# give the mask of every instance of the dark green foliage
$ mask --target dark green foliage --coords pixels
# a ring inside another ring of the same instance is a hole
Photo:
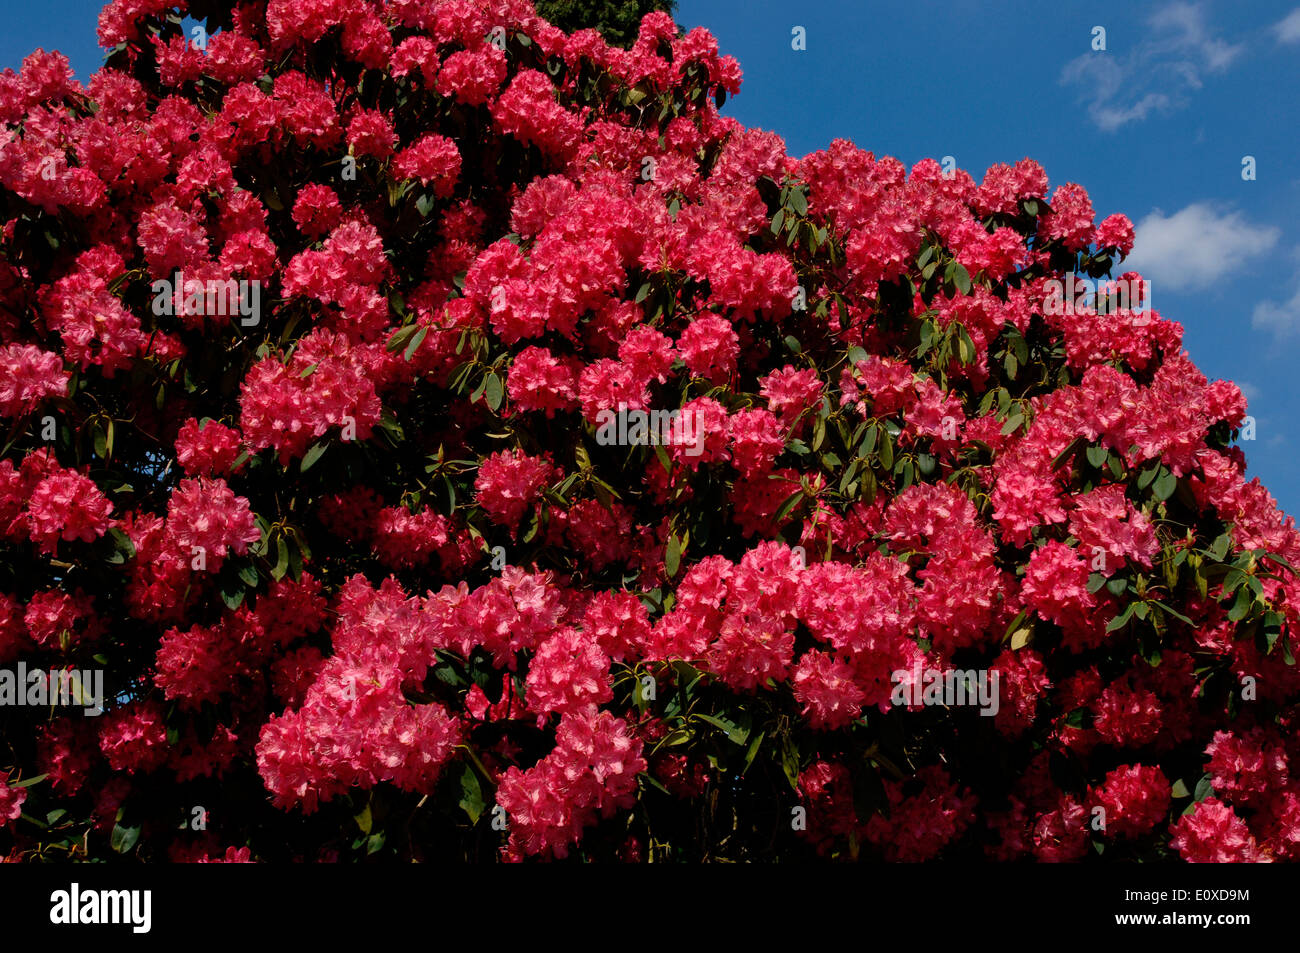
[[[635,42],[641,18],[652,11],[665,11],[671,15],[675,13],[676,0],[535,0],[535,6],[539,14],[556,26],[570,33],[585,28],[596,28],[608,43],[628,49]]]

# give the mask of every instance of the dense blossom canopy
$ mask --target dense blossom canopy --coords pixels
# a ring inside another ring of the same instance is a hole
[[[98,19],[107,64],[82,87],[61,55],[38,50],[0,81],[0,671],[103,673],[103,714],[0,693],[0,843],[13,859],[122,852],[153,860],[424,858],[937,858],[1270,860],[1300,857],[1300,780],[1290,778],[1300,682],[1291,652],[1300,538],[1233,446],[1247,409],[1235,385],[1206,380],[1181,348],[1181,326],[1118,292],[1064,303],[1055,291],[1064,275],[1110,276],[1134,242],[1127,218],[1098,218],[1079,184],[1055,186],[1032,159],[990,168],[981,181],[927,159],[910,168],[841,140],[798,160],[778,137],[719,115],[741,74],[708,33],[650,13],[629,50],[548,25],[522,0],[113,1]],[[998,688],[983,709],[928,692],[928,672],[972,671]],[[678,440],[637,439],[633,413],[672,412]]]

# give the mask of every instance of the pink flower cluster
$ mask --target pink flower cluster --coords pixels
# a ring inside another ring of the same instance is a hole
[[[321,860],[362,850],[419,853],[419,833],[383,838],[427,809],[439,842],[520,858],[634,857],[664,849],[654,825],[680,809],[673,849],[694,838],[711,797],[760,798],[772,778],[807,809],[807,829],[753,832],[747,848],[908,861],[983,853],[997,859],[1300,860],[1300,781],[1291,777],[1300,677],[1291,656],[1300,536],[1232,444],[1248,410],[1239,388],[1201,375],[1182,347],[1182,327],[1145,307],[1052,307],[1054,280],[1115,270],[1135,240],[1126,216],[1100,216],[1081,185],[1056,185],[1030,158],[972,174],[868,153],[842,138],[804,157],[718,111],[741,77],[711,36],[651,13],[626,51],[588,30],[565,36],[523,0],[284,0],[234,4],[204,53],[186,42],[155,0],[113,0],[99,18],[110,61],[83,87],[60,55],[39,51],[0,78],[0,179],[17,212],[0,231],[0,416],[11,433],[0,461],[0,660],[109,670],[109,710],[99,722],[45,716],[0,764],[0,778],[49,776],[33,796],[70,799],[89,838],[107,842],[120,810],[203,778],[244,786],[230,801],[314,814],[309,835],[340,819],[350,834],[318,846]],[[258,281],[262,310],[250,325],[163,306],[152,285],[177,273],[205,282]],[[152,855],[204,862],[250,861],[266,828],[246,815],[204,840],[146,830]],[[924,693],[927,672],[978,671],[996,685],[997,713]],[[20,816],[27,790],[0,781],[0,827],[24,851],[39,837]],[[616,414],[674,424],[679,439],[600,431]]]

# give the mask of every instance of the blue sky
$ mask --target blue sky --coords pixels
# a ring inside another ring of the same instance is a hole
[[[868,3],[863,0],[679,0],[678,23],[709,28],[745,71],[742,91],[724,110],[744,123],[782,134],[792,155],[802,156],[840,137],[908,163],[951,155],[978,180],[990,164],[1032,157],[1044,165],[1054,186],[1074,181],[1088,188],[1099,218],[1122,211],[1138,225],[1138,243],[1129,262],[1151,280],[1155,309],[1185,326],[1185,347],[1208,377],[1234,379],[1247,393],[1258,439],[1243,444],[1250,466],[1289,513],[1300,513],[1300,266],[1300,167],[1296,163],[1300,124],[1300,2],[1267,0],[1139,3],[1068,0],[916,0]],[[94,35],[99,4],[88,0],[48,0],[10,15],[0,39],[0,67],[16,67],[35,46],[64,51],[83,81],[101,62]],[[791,49],[792,28],[805,28],[807,50]],[[1256,179],[1242,180],[1242,159],[1255,157]],[[1105,28],[1105,51],[1092,50],[1097,26]]]
[[[745,71],[741,92],[724,110],[741,122],[782,134],[792,155],[802,156],[840,137],[907,163],[950,155],[978,180],[991,164],[1035,157],[1056,185],[1074,181],[1088,189],[1099,217],[1121,211],[1138,224],[1138,241],[1129,262],[1151,280],[1155,310],[1185,326],[1185,347],[1207,377],[1233,379],[1246,392],[1257,427],[1256,440],[1242,443],[1249,464],[1287,512],[1300,515],[1300,170],[1300,2],[1079,2],[1075,0],[910,0],[906,3],[826,0],[801,4],[775,0],[679,0],[678,23],[708,27]],[[805,27],[807,51],[791,50],[793,27]],[[1242,180],[1242,158],[1256,157],[1256,180]],[[1095,26],[1105,27],[1106,51],[1092,50]]]

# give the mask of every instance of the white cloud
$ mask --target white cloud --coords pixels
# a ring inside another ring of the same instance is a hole
[[[1149,93],[1137,102],[1127,106],[1119,106],[1097,105],[1092,111],[1093,119],[1102,130],[1111,131],[1131,121],[1144,119],[1153,111],[1167,111],[1171,105],[1169,97],[1158,93]]]
[[[1270,330],[1278,338],[1287,337],[1300,331],[1300,282],[1297,282],[1296,292],[1285,302],[1262,301],[1257,304],[1252,315],[1252,327]]]
[[[1297,8],[1276,24],[1273,29],[1277,35],[1279,42],[1286,43],[1300,42],[1300,8]]]
[[[1282,301],[1265,300],[1257,303],[1252,314],[1252,326],[1257,329],[1271,331],[1276,341],[1300,333],[1300,245],[1291,250],[1290,257],[1297,267],[1294,274],[1295,290],[1288,300]]]
[[[1202,87],[1204,74],[1222,72],[1244,51],[1244,43],[1233,44],[1211,34],[1202,4],[1178,1],[1157,9],[1148,19],[1145,32],[1138,41],[1103,51],[1089,51],[1066,64],[1061,75],[1061,83],[1078,87],[1091,119],[1102,131],[1113,131],[1129,123],[1143,120],[1153,113],[1168,113],[1187,105],[1190,93]],[[1111,45],[1121,38],[1110,37]]]
[[[1209,71],[1223,71],[1244,49],[1244,44],[1231,44],[1212,36],[1205,22],[1203,5],[1199,3],[1177,2],[1157,10],[1147,21],[1158,34],[1149,42],[1152,50],[1183,59],[1179,67],[1191,68],[1188,60],[1200,60]]]
[[[1134,248],[1124,267],[1136,270],[1153,283],[1153,295],[1159,295],[1161,286],[1182,291],[1204,289],[1251,259],[1272,249],[1278,241],[1280,230],[1272,226],[1253,224],[1245,220],[1239,212],[1219,209],[1206,201],[1192,204],[1168,216],[1158,208],[1137,223]]]
[[[1235,380],[1234,382],[1241,391],[1248,403],[1253,406],[1262,400],[1263,392],[1259,387],[1251,382],[1243,380]]]

